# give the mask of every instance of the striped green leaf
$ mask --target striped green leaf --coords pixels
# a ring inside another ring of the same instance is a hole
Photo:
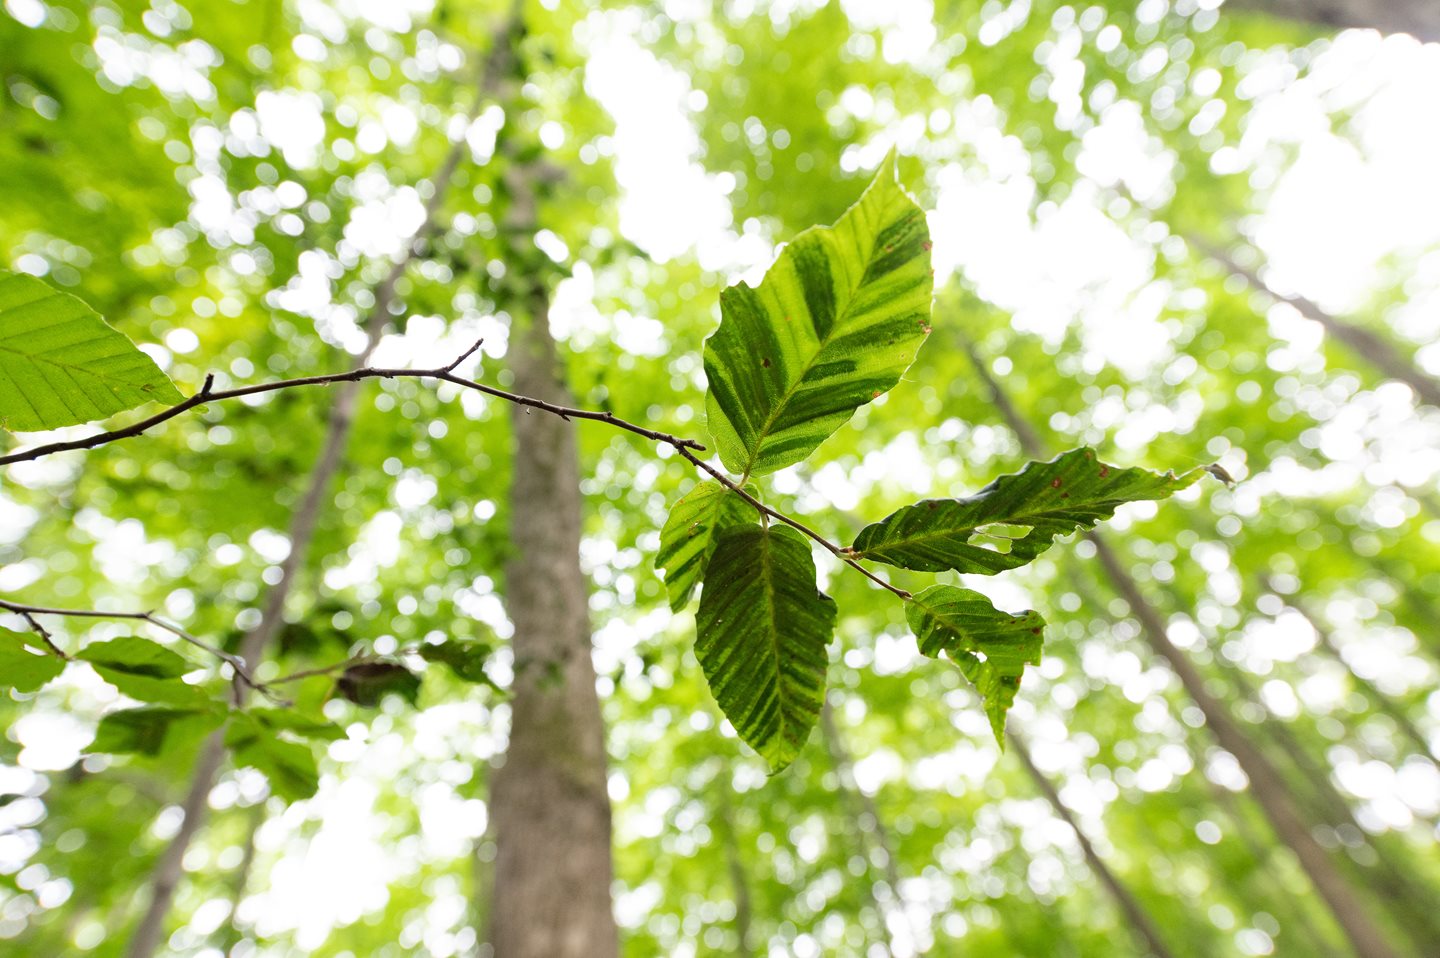
[[[1178,476],[1171,472],[1160,474],[1138,468],[1120,469],[1100,463],[1092,450],[1081,447],[1048,462],[1032,462],[1016,474],[1002,476],[975,495],[964,499],[926,500],[902,508],[885,519],[862,530],[851,550],[855,556],[914,570],[991,574],[1025,565],[1047,550],[1058,536],[1093,528],[1099,521],[1110,518],[1121,504],[1134,501],[1163,499],[1197,481],[1207,471],[1200,467]]]
[[[980,593],[949,585],[935,585],[919,593],[907,603],[907,619],[923,654],[937,659],[942,652],[956,664],[981,695],[994,734],[1003,749],[1006,716],[1016,696],[1025,665],[1040,663],[1044,620],[1034,610],[1011,614],[995,609],[990,600]]]
[[[721,293],[722,322],[703,350],[708,389],[706,404],[709,427],[725,467],[745,476],[767,474],[803,460],[866,403],[897,385],[930,328],[932,285],[929,236],[923,212],[898,184],[892,153],[858,202],[833,226],[808,229],[785,248],[757,288],[741,283]]]
[[[176,403],[184,398],[155,362],[78,298],[56,290],[32,276],[0,271],[0,427],[14,431],[50,429],[95,420],[153,401]]]
[[[715,699],[742,739],[766,759],[774,773],[783,769],[797,757],[819,716],[823,701],[827,660],[826,647],[832,635],[837,611],[833,600],[817,590],[816,571],[807,540],[786,526],[724,528],[706,571],[697,618],[696,654]]]
[[[656,567],[664,570],[666,585],[672,610],[678,612],[688,603],[713,553],[721,530],[734,526],[755,526],[758,522],[758,512],[732,491],[713,480],[698,485],[675,503],[661,532],[660,547],[655,559]]]

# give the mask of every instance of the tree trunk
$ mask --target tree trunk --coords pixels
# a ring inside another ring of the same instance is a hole
[[[1200,709],[1220,745],[1234,756],[1250,782],[1250,790],[1281,840],[1292,850],[1361,958],[1395,958],[1396,954],[1370,916],[1359,896],[1312,834],[1303,813],[1293,799],[1282,777],[1237,725],[1221,701],[1209,692],[1199,671],[1169,639],[1161,614],[1142,596],[1138,584],[1100,535],[1091,532],[1086,537],[1092,542],[1103,571],[1140,626],[1142,635],[1153,651],[1167,661],[1189,695]],[[1029,455],[1038,457],[1044,455],[1037,432],[1014,406],[968,339],[961,334],[963,344],[995,403]]]
[[[1348,672],[1352,683],[1374,709],[1387,717],[1413,746],[1415,753],[1434,763],[1440,754],[1399,703],[1368,680],[1356,674],[1346,661],[1338,644],[1327,628],[1313,613],[1308,603],[1294,595],[1287,595],[1278,591],[1268,577],[1261,577],[1260,584],[1265,590],[1281,598],[1285,604],[1302,616],[1315,632],[1318,647]]]
[[[1314,302],[1303,296],[1282,294],[1271,287],[1256,270],[1243,266],[1227,251],[1197,237],[1185,236],[1188,243],[1233,274],[1242,278],[1251,286],[1275,299],[1289,304],[1305,317],[1320,324],[1326,333],[1342,343],[1353,352],[1388,378],[1404,383],[1412,389],[1421,402],[1440,408],[1440,382],[1424,371],[1394,345],[1371,330],[1351,324],[1327,312]],[[1440,17],[1440,3],[1433,3],[1433,9]]]
[[[577,447],[572,422],[518,405],[509,408],[515,447],[510,500],[512,557],[506,568],[506,606],[513,625],[514,675],[508,747],[491,780],[490,821],[496,850],[488,915],[490,944],[495,958],[615,958],[619,946],[610,893],[613,871],[604,728],[593,665],[587,582],[580,564],[583,507]],[[501,142],[510,204],[501,221],[511,248],[511,270],[523,283],[513,302],[509,356],[515,391],[567,407],[574,404],[549,327],[549,293],[533,238],[539,224],[537,186],[549,174],[540,160],[525,157],[514,133]],[[524,28],[517,9],[508,41],[506,105],[517,100],[526,75],[517,50]]]
[[[1053,784],[1035,764],[1023,739],[1016,733],[1007,731],[1006,738],[1009,745],[1036,786],[1048,800],[1056,814],[1069,825],[1074,832],[1088,865],[1107,890],[1128,921],[1128,927],[1143,943],[1146,953],[1159,958],[1174,958],[1174,954],[1166,947],[1156,925],[1139,901],[1110,869],[1098,853],[1072,812],[1065,806]]]
[[[1440,42],[1440,5],[1433,0],[1227,0],[1223,10],[1262,13],[1279,18],[1300,21],[1328,30],[1352,28],[1371,28],[1383,33],[1407,33],[1425,42]]]
[[[755,954],[752,925],[753,910],[749,876],[742,858],[740,844],[735,825],[731,797],[733,784],[730,766],[726,763],[714,780],[715,825],[724,848],[735,908],[734,925],[737,937],[737,958],[748,958]]]
[[[859,787],[854,775],[854,761],[835,723],[828,696],[822,708],[820,725],[823,738],[838,780],[840,797],[845,807],[845,819],[855,838],[858,849],[866,864],[865,882],[868,897],[880,922],[882,933],[866,954],[878,952],[884,958],[890,958],[895,952],[891,923],[897,921],[909,926],[908,918],[899,897],[899,875],[893,846],[873,799]],[[883,901],[875,890],[876,882],[870,878],[870,871],[878,862],[889,892],[888,901]],[[918,940],[912,926],[909,930],[912,941]],[[866,829],[867,818],[871,827]]]
[[[618,935],[611,909],[611,823],[602,722],[592,659],[587,584],[579,563],[582,505],[573,425],[557,417],[516,406],[510,410],[516,444],[511,496],[513,557],[506,569],[506,604],[515,629],[512,644],[515,664],[509,744],[502,764],[493,774],[490,812],[496,846],[490,926],[496,958],[607,958],[618,954]],[[574,404],[560,376],[543,289],[530,296],[531,315],[511,336],[511,367],[517,392],[564,405]]]
[[[1207,690],[1203,677],[1185,655],[1169,641],[1160,613],[1140,594],[1139,587],[1106,542],[1093,533],[1088,536],[1105,573],[1141,627],[1141,634],[1154,652],[1164,658],[1201,711],[1221,747],[1233,755],[1249,780],[1251,793],[1259,803],[1279,838],[1291,849],[1340,924],[1358,955],[1364,958],[1393,958],[1395,954],[1351,885],[1312,834],[1310,826],[1277,769],[1258,750],[1231,717],[1224,704]]]

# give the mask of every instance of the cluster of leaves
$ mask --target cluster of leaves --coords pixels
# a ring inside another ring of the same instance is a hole
[[[676,503],[663,531],[657,565],[665,569],[672,609],[682,609],[702,582],[695,651],[716,700],[741,737],[779,771],[797,758],[823,707],[827,653],[838,611],[834,600],[820,591],[809,544],[795,528],[770,521],[747,482],[806,460],[862,406],[896,387],[930,330],[933,276],[925,214],[898,182],[892,153],[858,202],[833,225],[803,232],[784,250],[758,287],[738,284],[721,293],[722,323],[705,347],[708,422],[722,461],[740,480],[702,483]],[[1199,479],[1202,468],[1179,476],[1106,466],[1087,448],[1001,478],[969,498],[924,500],[867,527],[839,556],[920,571],[991,574],[1024,566],[1064,534],[1092,528],[1125,502],[1164,498]],[[1038,613],[998,611],[985,596],[953,584],[935,584],[916,595],[900,592],[923,654],[953,660],[982,695],[997,739],[1003,744],[1004,717],[1014,700],[1025,665],[1039,663],[1044,623]]]
[[[741,478],[703,482],[677,503],[663,529],[656,565],[665,570],[672,609],[681,610],[702,583],[695,651],[715,699],[741,736],[779,772],[800,753],[823,708],[828,646],[834,633],[838,606],[817,587],[817,570],[801,525],[772,522],[749,481],[805,461],[862,406],[896,387],[930,331],[933,276],[925,214],[899,184],[893,153],[856,204],[832,226],[811,228],[786,247],[757,288],[741,283],[721,293],[722,323],[704,349],[709,427],[722,463]],[[1203,469],[1180,476],[1106,466],[1088,449],[1080,449],[997,480],[972,497],[916,502],[863,529],[852,547],[831,550],[852,564],[870,560],[913,571],[991,574],[1027,565],[1062,535],[1092,528],[1125,502],[1163,498],[1197,480]],[[79,300],[27,275],[0,273],[0,337],[5,375],[0,407],[11,429],[48,429],[84,422],[154,401],[181,403],[180,391],[148,356]],[[1026,665],[1039,663],[1044,625],[1039,613],[998,611],[980,592],[938,583],[915,595],[897,589],[923,654],[951,659],[979,691],[998,741]],[[179,655],[147,639],[131,637],[88,645],[79,655],[124,694],[150,705],[105,716],[92,749],[103,752],[158,754],[174,737],[209,732],[227,720],[228,702],[182,680],[193,669]],[[292,799],[313,795],[317,781],[313,754],[294,738],[337,738],[341,732],[316,715],[288,718],[283,711],[248,712],[230,719],[225,735],[239,762],[264,770],[278,793]],[[342,665],[332,690],[356,704],[373,707],[392,692],[416,704],[420,678],[398,660],[370,657]],[[489,683],[483,668],[488,646],[455,642],[421,647],[421,658],[446,665],[463,681]],[[31,692],[61,668],[14,636],[8,649],[15,687]]]

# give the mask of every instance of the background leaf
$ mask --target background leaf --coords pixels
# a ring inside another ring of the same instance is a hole
[[[237,716],[226,735],[226,744],[234,750],[236,763],[253,767],[265,774],[274,793],[288,801],[297,801],[312,797],[318,789],[319,775],[313,750],[307,745],[276,738],[274,732],[258,719],[249,715]]]
[[[349,666],[336,681],[336,689],[341,696],[354,703],[366,707],[376,707],[387,694],[398,694],[413,706],[417,703],[420,687],[420,678],[402,665],[388,662],[372,662]]]
[[[184,398],[155,362],[77,297],[58,291],[30,275],[0,271],[0,426],[15,431],[48,429],[91,421],[153,401],[176,403]]]
[[[782,252],[757,288],[740,282],[721,293],[722,323],[704,347],[704,366],[708,383],[706,406],[709,427],[726,468],[743,475],[766,474],[803,460],[862,406],[893,387],[911,363],[930,326],[932,281],[928,230],[923,212],[897,183],[893,154],[887,158],[858,202],[831,227],[817,227],[801,233]]]
[[[142,707],[111,712],[103,717],[98,726],[96,736],[87,751],[114,754],[134,753],[155,756],[197,738],[219,726],[222,720],[221,713],[199,709],[178,709],[158,707]]]
[[[1163,499],[1195,482],[1207,472],[1201,467],[1178,476],[1173,473],[1155,473],[1139,468],[1119,469],[1100,462],[1091,449],[1081,447],[1047,462],[1032,462],[1015,474],[1002,476],[970,498],[925,500],[905,507],[862,530],[852,549],[859,557],[924,572],[953,570],[964,573],[992,574],[1025,565],[1048,549],[1058,536],[1093,528],[1099,521],[1112,517],[1119,506],[1130,501]]]
[[[995,609],[986,595],[950,585],[935,585],[912,597],[906,606],[907,619],[923,654],[937,659],[942,651],[953,660],[981,695],[997,741],[1004,747],[1005,716],[1015,700],[1025,664],[1039,664],[1045,621],[1034,610],[1011,614]]]
[[[664,570],[666,587],[672,611],[679,612],[689,601],[713,554],[721,531],[734,526],[757,525],[759,517],[756,510],[732,491],[714,481],[706,481],[695,486],[674,504],[660,533],[660,547],[655,559],[656,567]]]
[[[480,641],[451,639],[441,643],[423,645],[419,650],[420,656],[427,662],[444,664],[452,673],[465,682],[487,685],[500,690],[483,669],[494,649],[490,644]]]
[[[726,529],[721,535],[706,573],[697,620],[696,654],[717,703],[743,739],[762,755],[775,773],[789,765],[799,753],[818,718],[823,702],[827,662],[826,647],[833,633],[836,611],[835,601],[817,590],[816,573],[808,542],[795,531],[785,526]]]
[[[142,701],[184,706],[189,705],[202,706],[211,700],[203,689],[184,683],[182,676],[195,667],[174,652],[155,642],[137,636],[127,636],[89,644],[75,656],[79,659],[89,662],[104,679],[126,695]]]

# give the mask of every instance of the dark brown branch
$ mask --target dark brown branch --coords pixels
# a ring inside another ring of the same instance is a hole
[[[425,370],[394,368],[362,367],[344,372],[282,380],[219,390],[213,389],[213,375],[207,377],[200,391],[178,404],[130,426],[79,439],[39,446],[0,457],[0,465],[35,460],[61,452],[97,448],[123,439],[136,437],[154,427],[206,403],[223,401],[294,388],[376,379],[416,378],[440,380],[471,389],[519,405],[540,409],[567,419],[583,419],[605,422],[655,441],[665,442],[675,447],[704,451],[705,447],[697,442],[649,429],[621,419],[610,413],[561,406],[519,395],[456,375],[453,370],[480,347],[478,342],[454,362],[444,367]]]
[[[453,373],[456,368],[480,348],[479,341],[458,358],[444,367],[422,370],[399,368],[362,367],[345,372],[282,380],[220,390],[213,389],[213,376],[208,376],[200,391],[181,403],[143,421],[124,428],[80,439],[41,446],[0,457],[0,465],[39,459],[60,452],[95,448],[139,435],[153,427],[208,402],[218,402],[294,388],[377,379],[429,379],[449,383],[518,405],[544,411],[566,420],[584,420],[604,423],[676,449],[682,457],[741,497],[756,510],[799,531],[881,587],[904,599],[912,598],[910,593],[888,582],[861,565],[843,548],[796,520],[764,505],[724,474],[694,454],[707,448],[697,441],[641,426],[607,412],[560,405],[503,390]]]

